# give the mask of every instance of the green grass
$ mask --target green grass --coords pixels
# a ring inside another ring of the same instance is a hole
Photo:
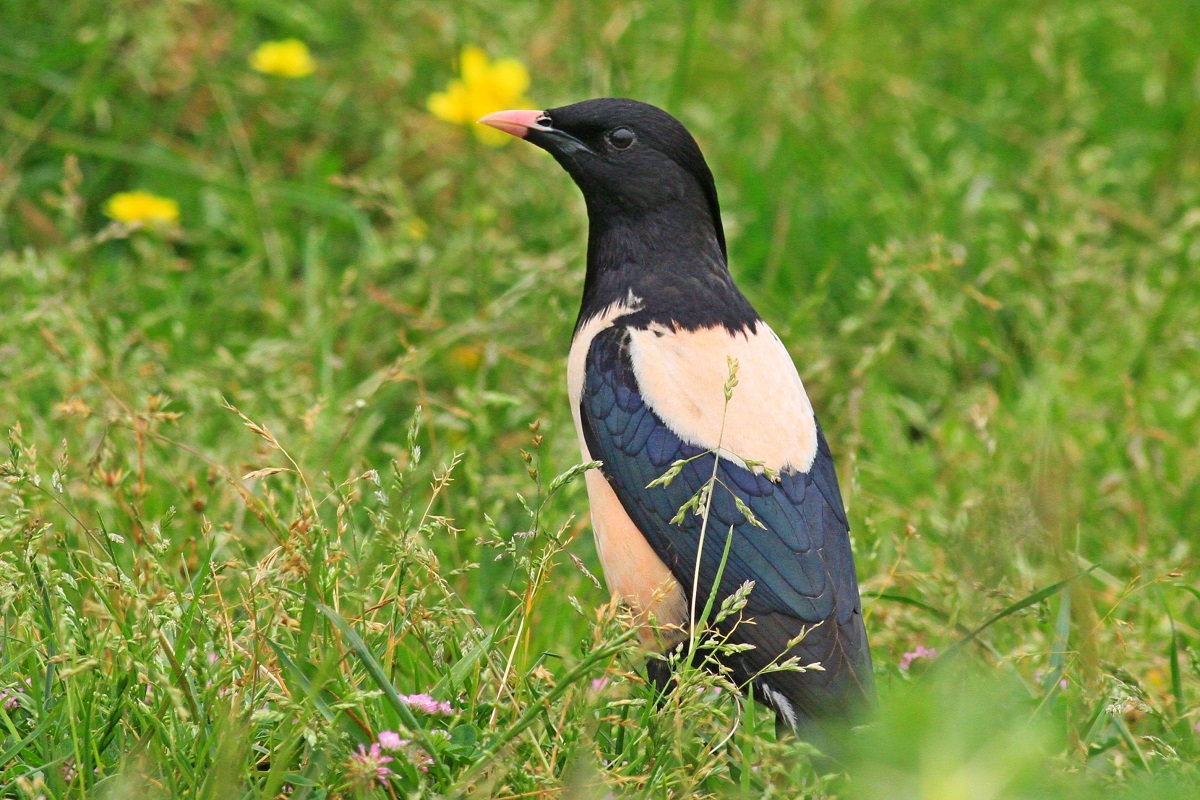
[[[3,797],[589,797],[1101,798],[1195,797],[1200,790],[1200,576],[1195,555],[1200,492],[1200,18],[1188,2],[966,3],[645,3],[131,2],[13,0],[0,7],[0,413],[8,441],[0,470],[0,791]],[[426,97],[449,82],[463,44],[525,61],[538,107],[615,93],[665,105],[696,133],[718,178],[736,277],[793,352],[835,452],[851,522],[882,698],[878,721],[848,736],[841,765],[774,739],[771,715],[694,674],[664,708],[655,710],[623,617],[597,583],[582,480],[554,481],[579,462],[565,391],[564,360],[582,279],[585,215],[571,181],[535,148],[492,149],[425,112]],[[170,234],[112,226],[100,210],[108,196],[139,187],[179,201],[182,225]],[[292,81],[252,73],[246,59],[262,40],[302,38],[319,59],[316,75]],[[384,786],[355,778],[349,757],[388,729],[413,740]],[[425,692],[454,705],[453,716],[414,715],[398,696]],[[937,648],[943,658],[899,665],[918,646]]]

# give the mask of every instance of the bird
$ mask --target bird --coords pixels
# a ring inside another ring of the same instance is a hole
[[[751,581],[744,607],[715,626],[732,648],[715,648],[716,663],[742,688],[775,712],[777,731],[813,741],[832,725],[860,721],[875,701],[873,671],[845,511],[832,454],[787,348],[733,281],[714,178],[695,139],[677,119],[653,105],[625,98],[597,98],[545,110],[509,110],[488,114],[478,121],[548,151],[581,189],[589,223],[582,299],[567,359],[568,394],[583,459],[601,463],[585,476],[596,546],[608,589],[631,608],[642,626],[642,644],[663,654],[685,647],[706,606],[711,614]],[[649,679],[665,694],[673,682],[667,658],[648,660]],[[794,657],[804,671],[772,669]]]

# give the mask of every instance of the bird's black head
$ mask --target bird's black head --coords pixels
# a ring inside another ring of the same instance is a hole
[[[584,195],[591,218],[635,218],[674,206],[693,207],[709,220],[724,258],[725,243],[714,179],[694,138],[680,122],[657,107],[634,100],[619,98],[600,98],[540,111],[507,111],[487,116],[481,122],[511,133],[549,152],[572,177]]]
[[[625,324],[640,326],[654,322],[689,329],[720,325],[736,332],[756,323],[757,314],[734,284],[728,270],[725,240],[713,177],[694,139],[679,121],[654,106],[628,99],[600,98],[542,111],[501,111],[479,120],[547,150],[569,173],[583,193],[588,208],[589,226],[587,271],[578,326],[614,303],[637,297],[637,311],[626,316]]]

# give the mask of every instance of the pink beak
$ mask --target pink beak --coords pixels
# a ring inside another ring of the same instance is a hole
[[[539,129],[543,127],[537,123],[537,119],[544,113],[538,110],[507,110],[493,113],[485,116],[478,120],[478,124],[483,124],[505,132],[519,138],[525,138],[531,128]]]

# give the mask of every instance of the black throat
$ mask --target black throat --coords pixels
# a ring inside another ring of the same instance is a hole
[[[682,198],[638,215],[613,214],[612,209],[593,208],[589,201],[589,231],[587,265],[582,302],[575,330],[616,302],[630,302],[630,294],[638,301],[637,310],[622,318],[622,324],[643,329],[655,322],[670,328],[692,330],[720,325],[733,332],[751,328],[760,318],[734,283],[728,268],[719,218],[714,219],[711,210]]]

